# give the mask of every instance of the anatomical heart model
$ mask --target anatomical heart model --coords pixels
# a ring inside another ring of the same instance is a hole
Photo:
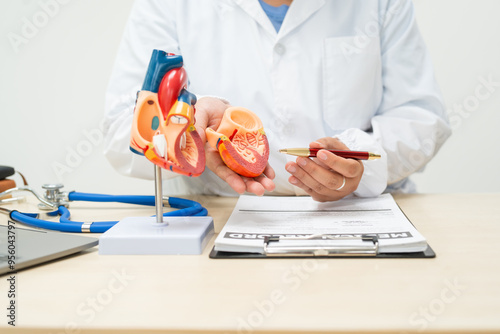
[[[148,68],[142,89],[138,93],[134,114],[131,136],[130,149],[135,153],[143,155],[156,165],[174,172],[188,176],[198,176],[204,171],[205,161],[204,144],[194,126],[195,118],[194,118],[196,98],[193,94],[187,91],[188,77],[183,65],[182,56],[169,54],[159,50],[154,50]]]
[[[249,177],[255,177],[262,174],[267,164],[269,156],[269,144],[263,128],[262,122],[254,113],[247,109],[240,107],[231,107],[226,110],[223,116],[221,123],[216,131],[207,127],[206,134],[207,140],[212,147],[219,151],[222,159],[226,165],[234,171],[241,175]]]

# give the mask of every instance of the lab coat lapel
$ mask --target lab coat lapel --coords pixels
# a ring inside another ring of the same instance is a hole
[[[264,30],[265,30],[275,38],[277,34],[276,31],[269,19],[265,13],[257,0],[233,0],[238,5],[248,14],[259,24],[261,25]]]
[[[284,36],[292,31],[301,24],[305,21],[325,4],[325,0],[294,0],[291,5],[285,17],[283,24],[280,29],[278,34],[278,38],[284,37]]]

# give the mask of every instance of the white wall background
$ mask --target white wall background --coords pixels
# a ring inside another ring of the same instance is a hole
[[[104,110],[104,94],[124,26],[133,0],[0,0],[0,165],[9,165],[24,173],[35,188],[46,182],[63,182],[68,190],[111,193],[153,193],[153,186],[151,182],[121,176],[112,169],[102,154],[100,123]],[[498,35],[500,31],[500,0],[414,0],[418,21],[434,62],[437,78],[441,86],[452,123],[454,134],[423,173],[413,176],[420,192],[500,192],[500,178],[497,173],[500,163],[499,135],[500,115],[500,44]],[[485,87],[481,80],[493,81],[497,86]],[[15,34],[22,38],[17,46],[12,43]],[[36,22],[40,26],[28,29],[28,22]],[[59,3],[57,7],[42,4]]]

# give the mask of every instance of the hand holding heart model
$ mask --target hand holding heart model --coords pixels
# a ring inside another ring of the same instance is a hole
[[[131,135],[130,148],[134,153],[143,155],[158,166],[186,176],[198,176],[204,171],[205,165],[204,143],[195,128],[195,109],[196,97],[187,90],[188,78],[184,68],[182,56],[170,54],[154,49],[142,88],[138,93],[134,113]],[[254,113],[247,109],[239,107],[232,107],[225,110],[221,123],[216,131],[210,128],[206,129],[207,140],[214,149],[218,150],[223,161],[230,169],[243,176],[254,177],[261,175],[266,167],[269,156],[269,144],[261,121]]]
[[[242,176],[251,177],[259,176],[264,170],[267,164],[269,156],[269,144],[263,128],[262,123],[258,116],[249,110],[241,107],[232,107],[227,109],[224,113],[221,123],[216,131],[210,128],[206,129],[207,142],[215,149],[218,150],[224,163],[231,169]]]

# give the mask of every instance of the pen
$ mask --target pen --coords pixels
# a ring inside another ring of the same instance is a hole
[[[340,150],[336,150],[324,149],[340,157],[360,160],[369,160],[380,159],[381,155],[369,152],[355,151]],[[317,152],[322,149],[314,148],[291,148],[287,149],[280,149],[279,152],[281,153],[298,156],[307,157],[316,157]]]

